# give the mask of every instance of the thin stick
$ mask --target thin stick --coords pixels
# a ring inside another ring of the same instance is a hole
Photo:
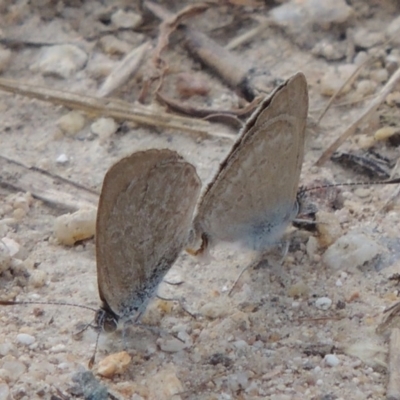
[[[391,333],[390,339],[389,352],[389,378],[387,391],[386,398],[389,400],[400,400],[400,331],[398,328],[394,328]]]
[[[370,104],[366,107],[359,117],[349,125],[337,140],[328,147],[321,156],[316,163],[317,166],[322,166],[343,143],[354,133],[358,125],[359,125],[370,117],[370,116],[380,105],[384,101],[388,95],[393,89],[400,79],[400,69],[399,67],[383,88],[376,98],[372,100]]]
[[[0,90],[32,98],[82,111],[90,115],[95,115],[108,116],[121,121],[131,121],[143,125],[154,126],[181,131],[198,135],[205,138],[210,137],[216,137],[234,140],[236,136],[220,132],[218,133],[213,131],[209,122],[198,119],[178,116],[171,114],[165,113],[160,110],[154,110],[115,99],[104,99],[66,91],[62,91],[39,86],[31,85],[11,80],[4,79],[0,79]]]

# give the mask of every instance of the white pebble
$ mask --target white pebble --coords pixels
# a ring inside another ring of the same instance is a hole
[[[43,287],[46,283],[47,275],[46,271],[38,269],[36,269],[30,272],[29,280],[29,283],[32,287],[37,288]]]
[[[319,309],[323,310],[327,310],[331,307],[332,303],[332,301],[330,298],[326,297],[320,297],[322,298],[318,298],[315,302],[315,306]]]
[[[341,280],[339,279],[338,278],[335,284],[337,287],[341,287],[343,284]]]
[[[9,251],[9,253],[11,257],[15,257],[19,252],[21,247],[19,243],[12,239],[7,237],[3,237],[2,241],[7,247]]]
[[[56,238],[61,244],[68,245],[72,245],[81,240],[87,239],[94,236],[95,232],[97,210],[93,208],[94,209],[82,209],[72,214],[65,214],[56,218],[54,225],[54,234]]]
[[[17,381],[21,375],[23,375],[26,371],[26,366],[21,362],[14,359],[15,360],[10,360],[4,361],[3,368],[11,381]]]
[[[363,234],[354,232],[350,232],[350,233],[341,237],[332,244],[326,251],[323,256],[324,263],[329,267],[336,270],[341,269],[349,269],[353,270],[358,267],[371,260],[379,254],[381,253],[381,248],[375,241]]]
[[[0,400],[9,400],[10,398],[10,391],[8,385],[5,383],[0,383]]]
[[[75,73],[83,68],[87,62],[88,56],[83,50],[76,46],[68,44],[62,45],[48,46],[43,48],[39,54],[37,62],[32,65],[31,70],[40,72],[44,75],[50,75],[65,79],[72,77]]]
[[[175,353],[184,349],[187,347],[187,344],[178,340],[174,338],[162,338],[157,341],[158,346],[161,350],[168,353]]]
[[[301,303],[297,301],[293,301],[292,304],[292,308],[299,308],[300,304]]]
[[[68,163],[69,159],[67,155],[65,154],[61,154],[57,157],[56,162],[59,164],[64,164]]]
[[[119,28],[126,29],[134,29],[138,27],[142,22],[142,18],[141,15],[131,12],[127,12],[121,9],[119,9],[111,16],[111,20],[114,25]]]
[[[36,340],[34,336],[24,333],[19,333],[16,338],[18,343],[28,346],[34,343]]]
[[[359,96],[364,96],[375,93],[375,92],[377,88],[377,83],[371,80],[364,79],[364,80],[359,81],[356,86],[356,91]]]
[[[92,123],[91,128],[91,132],[98,135],[100,143],[104,143],[116,132],[118,128],[118,125],[113,118],[101,118]]]
[[[323,384],[323,380],[319,379],[316,381],[316,385],[318,386],[322,386]]]
[[[50,348],[50,351],[53,353],[57,353],[64,352],[66,350],[66,346],[63,344],[58,344]]]
[[[57,125],[64,134],[68,136],[73,136],[82,130],[85,125],[85,119],[83,115],[77,111],[72,111],[59,118]]]
[[[326,354],[324,358],[325,364],[331,367],[335,367],[335,366],[339,365],[340,362],[337,356],[333,354]]]

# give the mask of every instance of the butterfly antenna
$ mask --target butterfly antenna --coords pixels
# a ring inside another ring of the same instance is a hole
[[[400,182],[400,178],[395,178],[397,179],[393,179],[384,181],[374,181],[366,182],[368,181],[360,182],[351,182],[343,183],[329,184],[312,187],[301,187],[298,193],[298,196],[300,196],[307,192],[315,190],[317,190],[335,187],[348,186],[359,186],[378,185],[399,184]]]

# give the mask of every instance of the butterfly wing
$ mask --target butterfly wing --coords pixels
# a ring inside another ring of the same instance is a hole
[[[296,197],[304,154],[305,129],[308,110],[308,96],[306,79],[302,73],[298,73],[281,86],[269,97],[265,99],[249,120],[243,129],[238,140],[227,157],[221,165],[217,174],[206,190],[199,205],[194,222],[194,230],[197,237],[206,237],[209,242],[226,241],[230,242],[239,241],[254,249],[264,249],[283,231],[296,212]]]
[[[121,160],[109,169],[105,176],[98,208],[96,232],[96,252],[99,295],[105,307],[121,317],[142,309],[174,262],[187,241],[187,237],[201,185],[195,169],[175,152],[165,149],[139,152]]]

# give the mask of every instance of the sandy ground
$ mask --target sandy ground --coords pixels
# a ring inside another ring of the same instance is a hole
[[[183,252],[165,279],[184,282],[178,286],[162,284],[159,291],[162,296],[184,299],[185,306],[198,317],[194,320],[175,302],[154,301],[141,322],[155,328],[129,328],[123,341],[120,332],[101,336],[94,370],[93,387],[82,381],[95,345],[96,333],[89,328],[78,341],[74,335],[78,324],[91,322],[93,315],[89,310],[59,306],[26,305],[0,308],[0,399],[66,399],[70,398],[167,399],[333,399],[385,399],[387,380],[387,337],[375,333],[385,308],[396,301],[399,286],[388,278],[400,272],[399,207],[395,199],[389,212],[380,209],[393,193],[394,187],[369,187],[352,190],[342,189],[343,202],[337,211],[317,202],[333,226],[339,226],[339,237],[350,231],[363,234],[379,247],[374,258],[360,267],[345,264],[334,270],[322,261],[326,247],[318,233],[299,230],[292,232],[289,251],[279,268],[274,257],[244,274],[230,298],[227,292],[241,270],[252,261],[252,256],[238,248],[219,246],[208,263],[202,263]],[[400,10],[396,2],[352,1],[352,17],[341,24],[319,27],[312,22],[299,33],[271,25],[233,53],[252,65],[257,78],[268,91],[279,81],[300,70],[307,76],[310,94],[310,121],[301,184],[309,184],[317,179],[329,179],[332,183],[368,179],[329,161],[319,169],[313,165],[320,155],[361,111],[367,102],[353,101],[366,96],[358,82],[369,81],[377,93],[387,80],[380,82],[375,71],[386,70],[390,73],[388,54],[398,52],[398,43],[372,45],[382,53],[376,62],[365,67],[350,91],[337,101],[348,105],[332,107],[317,128],[313,122],[329,99],[321,95],[325,75],[339,70],[342,65],[353,65],[357,55],[368,50],[349,38],[384,32]],[[118,29],[105,17],[124,9],[140,15],[141,11],[129,2],[64,1],[60,2],[44,1],[30,4],[2,1],[1,6],[2,51],[11,51],[9,62],[4,65],[1,77],[95,96],[103,80],[93,71],[103,63],[112,65],[123,56],[104,49],[100,41],[107,34],[119,39],[131,50],[146,40],[156,43],[159,20],[147,16],[137,29]],[[188,133],[124,123],[117,132],[104,140],[90,132],[94,116],[87,117],[83,128],[73,136],[61,132],[57,121],[70,110],[43,102],[0,92],[0,155],[50,172],[99,191],[105,172],[114,162],[135,151],[151,148],[172,148],[195,165],[203,183],[208,182],[231,147],[233,141],[211,137],[206,139]],[[86,240],[73,246],[62,246],[54,239],[53,224],[61,212],[24,193],[15,193],[2,186],[0,193],[0,237],[11,239],[20,245],[10,268],[0,276],[0,298],[24,300],[70,302],[98,308],[94,239]],[[203,79],[210,88],[208,95],[190,100],[197,106],[228,109],[238,105],[238,95],[183,49],[181,36],[174,36],[163,54],[172,72],[165,85],[168,96],[178,98],[175,88],[175,74],[186,71]],[[213,8],[191,20],[191,25],[223,45],[258,24],[250,16],[266,16],[276,5],[254,7],[229,5]],[[43,48],[48,43],[75,43],[86,52],[89,61],[67,78],[49,76],[35,66]],[[359,149],[378,128],[388,126],[399,127],[397,109],[384,104],[341,150]],[[99,361],[125,348],[132,358],[124,370],[107,379],[97,375]],[[149,55],[139,73],[112,96],[132,102],[136,100],[145,79]],[[311,50],[322,38],[332,45],[346,45],[344,56],[334,61],[314,55]],[[396,161],[397,149],[386,142],[375,144],[376,150]],[[333,304],[326,310],[317,308],[316,301],[326,296]],[[229,132],[225,126],[211,125],[211,132]],[[67,155],[68,163],[56,162],[61,154]],[[181,7],[168,2],[170,11],[178,11]],[[9,178],[5,168],[1,173],[2,182]],[[185,344],[176,340],[168,333],[176,334]],[[146,97],[147,104],[154,101],[150,95]]]

